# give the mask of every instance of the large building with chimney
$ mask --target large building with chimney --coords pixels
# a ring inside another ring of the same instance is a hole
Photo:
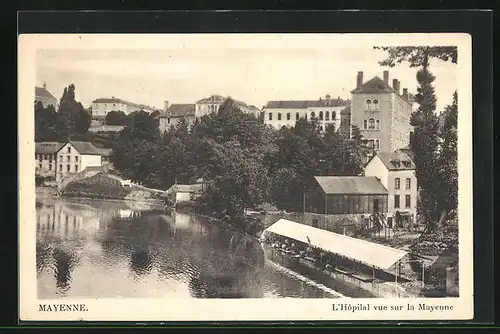
[[[342,114],[348,111],[350,104],[350,100],[344,100],[339,97],[332,99],[328,94],[324,97],[314,100],[295,100],[273,101],[269,101],[264,108],[264,123],[272,126],[277,129],[284,127],[291,127],[295,126],[296,121],[301,118],[308,119],[317,118],[320,130],[324,131],[329,124],[334,125],[337,130],[341,129],[342,119]]]
[[[404,148],[409,146],[410,134],[413,130],[410,124],[410,119],[412,111],[412,103],[406,87],[401,91],[399,79],[392,79],[392,87],[389,83],[389,71],[383,71],[383,79],[376,76],[365,82],[363,79],[363,72],[358,72],[356,84],[356,88],[352,91],[350,120],[351,126],[358,126],[362,135],[372,147],[375,152],[386,152],[390,153]]]

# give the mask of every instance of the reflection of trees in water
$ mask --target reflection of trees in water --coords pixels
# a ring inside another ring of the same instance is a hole
[[[154,263],[153,257],[149,250],[142,250],[140,249],[135,251],[131,254],[130,265],[131,270],[136,274],[140,276],[144,275],[150,272],[153,266],[153,261]]]
[[[238,283],[238,278],[234,276],[213,276],[203,275],[205,276],[193,277],[189,282],[189,290],[192,296],[196,298],[249,298],[248,292],[241,289]]]
[[[73,252],[60,248],[55,248],[52,254],[54,261],[54,275],[56,279],[56,285],[59,290],[64,293],[69,289],[72,279],[71,275],[72,271],[76,264],[76,258]]]
[[[52,250],[50,246],[50,245],[45,242],[41,242],[37,241],[36,246],[36,263],[37,275],[40,275],[48,266],[52,259]]]

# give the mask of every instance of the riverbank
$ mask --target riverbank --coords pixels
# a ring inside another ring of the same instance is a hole
[[[133,186],[129,187],[122,186],[121,182],[114,178],[110,177],[105,174],[101,173],[85,179],[69,183],[60,194],[63,198],[84,198],[100,200],[117,200],[152,203],[159,205],[163,205],[163,199],[156,192]]]

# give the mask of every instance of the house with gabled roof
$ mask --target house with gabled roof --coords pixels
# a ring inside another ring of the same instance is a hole
[[[365,167],[365,175],[378,178],[388,191],[388,204],[387,217],[389,225],[398,225],[409,226],[416,222],[418,191],[418,186],[415,171],[415,164],[409,155],[403,151],[401,150],[391,153],[383,152],[379,152],[370,158]]]
[[[90,167],[102,167],[102,154],[91,142],[75,141],[69,141],[65,143],[51,142],[39,142],[35,143],[35,162],[36,174],[45,177],[51,176],[56,180],[61,180],[65,175],[78,173]]]
[[[324,98],[322,97],[317,100],[291,100],[269,101],[264,108],[264,123],[270,125],[277,129],[284,127],[293,127],[300,118],[309,119],[316,118],[319,124],[320,130],[324,131],[329,124],[333,124],[338,131],[341,127],[342,121],[342,114],[350,105],[350,101],[339,98],[332,98],[327,94]]]
[[[58,100],[47,90],[46,82],[45,84],[44,82],[43,87],[35,87],[35,104],[39,102],[41,102],[45,108],[51,105],[55,108],[57,109]]]
[[[392,87],[389,83],[389,71],[383,71],[383,79],[376,76],[367,81],[363,81],[363,72],[358,72],[356,86],[351,92],[351,116],[350,120],[351,126],[357,126],[360,130],[362,136],[372,148],[372,152],[393,152],[409,145],[410,133],[414,130],[410,124],[410,119],[412,111],[412,99],[406,88],[400,91],[400,81],[393,78]]]

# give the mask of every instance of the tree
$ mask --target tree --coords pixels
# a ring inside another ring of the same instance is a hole
[[[105,115],[105,124],[111,125],[115,125],[124,126],[128,125],[129,119],[126,114],[122,111],[112,111]]]
[[[403,62],[408,62],[410,67],[429,67],[429,59],[439,59],[443,61],[450,61],[456,65],[458,59],[457,48],[456,46],[438,46],[432,47],[410,46],[405,47],[374,47],[374,49],[379,49],[387,52],[388,54],[387,58],[379,62],[381,66],[393,67]]]
[[[457,131],[458,93],[455,91],[452,104],[446,107],[444,113],[444,124],[440,132],[442,141],[439,159],[440,173],[440,177],[442,184],[441,206],[443,210],[439,225],[441,225],[448,212],[456,209],[458,202],[458,177],[457,160],[458,156],[457,145]]]
[[[439,122],[435,112],[436,106],[436,98],[434,88],[432,84],[435,78],[429,70],[430,60],[435,59],[457,63],[457,48],[453,46],[445,46],[429,47],[374,47],[388,52],[388,57],[379,64],[391,67],[404,62],[408,62],[410,67],[418,67],[417,80],[419,85],[415,99],[420,107],[412,113],[410,123],[415,128],[410,143],[410,147],[414,155],[414,160],[416,167],[416,175],[420,190],[419,195],[418,210],[427,223],[426,233],[434,231],[437,223],[443,221],[447,214],[447,204],[443,203],[443,199],[448,195],[442,192],[445,181],[442,165],[439,155]]]
[[[63,139],[66,135],[65,128],[63,123],[55,109],[52,105],[45,107],[40,101],[35,104],[35,141],[59,141]]]
[[[73,135],[77,134],[81,135],[87,132],[91,122],[91,115],[83,106],[83,105],[75,100],[75,86],[72,84],[65,88],[61,99],[58,111],[66,130],[65,136],[64,140],[70,140]]]

